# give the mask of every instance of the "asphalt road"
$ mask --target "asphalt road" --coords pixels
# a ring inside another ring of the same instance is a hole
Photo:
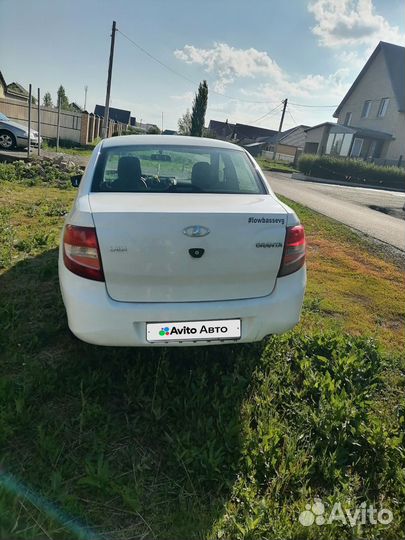
[[[272,188],[276,193],[293,200],[336,220],[405,252],[405,222],[401,217],[405,214],[402,210],[405,202],[405,194],[397,192],[324,184],[291,179],[289,174],[267,172],[266,175]],[[379,207],[390,213],[390,216],[369,206]]]

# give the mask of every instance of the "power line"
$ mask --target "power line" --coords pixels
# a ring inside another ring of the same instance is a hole
[[[150,58],[175,75],[190,83],[194,86],[198,86],[198,83],[174,69],[169,66],[160,60],[140,45],[133,40],[123,32],[117,28],[117,32],[118,32],[137,48]],[[271,102],[265,101],[250,100],[221,93],[217,92],[214,90],[210,89],[210,92],[223,98],[228,98],[228,99],[242,102],[260,104],[272,104]]]
[[[289,114],[293,121],[296,126],[297,124],[297,123],[289,109],[287,109],[288,114]]]
[[[300,107],[317,108],[335,108],[339,105],[310,105],[304,104],[292,103],[290,104],[296,106]]]
[[[183,75],[164,63],[154,56],[141,46],[134,41],[121,31],[122,30],[117,29],[117,31],[136,47],[149,57],[174,74],[193,84],[194,86],[195,82],[194,81]]]
[[[250,122],[250,123],[254,124],[258,122],[271,114],[282,106],[283,102],[282,101],[279,105],[270,111],[266,113],[262,116],[257,119]]]
[[[181,78],[194,86],[198,85],[198,83],[185,75],[174,69],[162,61],[136,42],[123,32],[117,28],[117,32],[118,32],[125,38],[134,46],[150,58],[169,71],[173,74]],[[275,103],[267,101],[251,100],[242,98],[218,92],[214,90],[210,89],[210,92],[218,96],[232,100],[237,101],[249,103],[261,104],[265,104],[270,105]],[[339,105],[312,105],[295,103],[291,103],[292,105],[300,107],[317,108],[335,108]]]

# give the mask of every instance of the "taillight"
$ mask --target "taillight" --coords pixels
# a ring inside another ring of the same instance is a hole
[[[288,227],[286,233],[286,237],[282,261],[278,275],[279,277],[288,275],[300,269],[305,264],[305,251],[306,245],[304,228],[301,224],[296,226]]]
[[[64,233],[63,244],[63,256],[65,265],[72,273],[91,280],[104,281],[104,276],[99,248],[95,229],[91,227],[86,227],[71,225],[66,225]]]

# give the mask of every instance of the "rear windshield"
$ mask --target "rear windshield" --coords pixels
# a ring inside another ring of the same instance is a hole
[[[92,186],[92,192],[162,192],[193,193],[222,193],[253,194],[266,193],[263,185],[254,167],[243,151],[228,149],[181,146],[156,145],[152,146],[138,145],[108,148],[103,150],[97,164]]]

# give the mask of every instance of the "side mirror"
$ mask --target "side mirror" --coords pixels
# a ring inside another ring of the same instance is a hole
[[[82,175],[80,174],[72,176],[71,177],[71,182],[72,186],[76,188],[79,187],[81,179],[82,179]]]

